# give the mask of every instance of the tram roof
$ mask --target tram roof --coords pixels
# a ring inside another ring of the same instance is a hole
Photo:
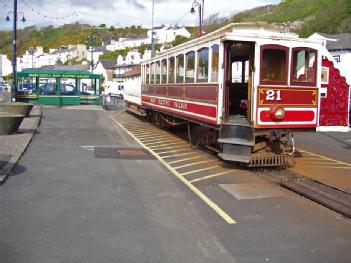
[[[25,69],[21,72],[18,72],[17,75],[19,77],[27,77],[58,78],[72,78],[91,79],[100,79],[100,75],[96,74],[92,74],[91,72],[84,70],[63,70],[43,69],[38,69],[32,68],[34,69]]]
[[[309,43],[317,43],[316,41],[308,40],[310,39],[300,38],[296,33],[290,32],[281,32],[281,27],[276,25],[271,24],[264,22],[252,22],[250,23],[231,23],[210,33],[192,40],[186,42],[162,52],[158,53],[157,56],[162,56],[169,53],[176,52],[182,49],[200,44],[209,41],[214,40],[218,38],[223,39],[238,36],[250,38],[259,38],[288,40],[292,40]],[[152,58],[146,61],[151,61],[156,58]]]

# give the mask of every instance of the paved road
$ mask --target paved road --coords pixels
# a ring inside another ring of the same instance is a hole
[[[258,191],[263,179],[257,178],[246,171],[236,170],[233,175],[199,183],[197,187],[236,220],[237,224],[228,224],[183,184],[157,160],[136,160],[96,158],[93,150],[95,146],[114,146],[124,148],[141,148],[138,144],[112,121],[104,111],[90,110],[46,108],[39,131],[11,177],[0,189],[0,263],[36,262],[217,262],[348,262],[351,257],[351,223],[337,214],[276,186],[274,190],[278,194],[269,198],[237,199],[219,185],[250,182],[256,186]]]

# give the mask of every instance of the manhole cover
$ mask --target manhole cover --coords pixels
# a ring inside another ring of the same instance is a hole
[[[154,159],[154,157],[147,151],[143,149],[120,148],[111,147],[95,147],[95,157],[98,158],[122,159],[137,159],[141,160],[150,159]]]

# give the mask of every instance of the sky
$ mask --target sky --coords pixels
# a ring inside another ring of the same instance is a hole
[[[151,27],[152,13],[152,0],[116,0],[112,1],[104,0],[18,0],[19,19],[22,19],[22,12],[26,19],[25,23],[19,22],[19,27],[24,27],[33,25],[44,26],[51,25],[58,26],[63,24],[77,22],[95,25],[105,24],[109,26],[121,27],[122,26],[139,25]],[[168,25],[194,25],[198,24],[198,16],[190,13],[190,9],[194,0],[155,0],[154,13],[154,23],[156,26],[161,24]],[[213,14],[218,13],[223,17],[235,14],[235,13],[255,7],[270,4],[277,4],[282,0],[204,0],[205,17]],[[12,29],[12,23],[5,21],[7,15],[13,8],[13,0],[0,0],[0,29]]]

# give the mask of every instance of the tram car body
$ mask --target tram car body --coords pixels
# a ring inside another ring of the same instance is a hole
[[[128,110],[148,117],[160,127],[188,123],[189,132],[200,130],[194,126],[203,128],[200,134],[202,144],[212,149],[217,149],[219,158],[224,160],[248,164],[250,166],[280,166],[291,165],[294,150],[293,131],[305,129],[315,129],[318,122],[319,89],[321,84],[321,44],[300,38],[294,33],[282,32],[281,28],[265,24],[231,24],[216,31],[160,53],[141,64],[141,86],[136,84],[134,93],[140,96],[139,101],[125,99]]]

